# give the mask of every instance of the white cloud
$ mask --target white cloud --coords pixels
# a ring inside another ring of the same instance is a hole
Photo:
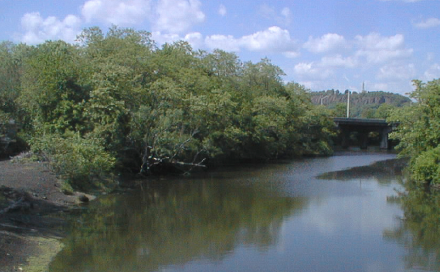
[[[167,43],[172,43],[177,41],[182,40],[182,37],[180,35],[176,34],[164,33],[160,31],[153,31],[151,34],[154,41],[159,45]]]
[[[104,17],[105,13],[102,12],[104,4],[99,0],[90,0],[92,1],[88,1],[82,6],[81,10],[82,14],[86,20],[88,22],[89,22],[95,19]]]
[[[331,56],[326,56],[321,59],[321,64],[322,66],[331,67],[343,67],[352,68],[357,66],[358,64],[356,59],[352,57],[345,57],[345,58],[338,54],[339,55]]]
[[[87,23],[95,21],[122,26],[139,25],[147,19],[151,21],[154,31],[173,33],[182,33],[190,29],[193,25],[204,21],[205,15],[201,10],[201,2],[198,0],[88,0],[81,8],[81,12]]]
[[[284,25],[289,25],[291,22],[291,16],[292,18],[291,12],[289,8],[286,7],[282,9],[281,13],[283,20],[280,22],[286,24]]]
[[[225,51],[229,51],[236,52],[240,51],[240,49],[239,40],[235,39],[233,36],[229,35],[212,35],[205,38],[205,43],[208,48],[213,49],[221,49]]]
[[[259,7],[259,11],[258,11],[260,15],[261,16],[267,19],[273,20],[279,24],[287,26],[291,23],[291,17],[292,17],[290,9],[287,7],[285,7],[278,13],[274,7],[264,4]]]
[[[383,36],[377,33],[373,33],[363,36],[359,35],[351,40],[347,40],[341,35],[334,33],[329,33],[318,38],[310,37],[302,47],[313,53],[324,55],[317,61],[303,61],[295,65],[292,70],[298,82],[306,82],[310,88],[320,89],[331,88],[341,89],[346,88],[348,83],[342,84],[338,79],[342,73],[346,79],[347,75],[356,82],[361,81],[370,80],[372,87],[386,91],[400,91],[408,89],[407,84],[417,75],[415,65],[408,62],[414,50],[406,47],[404,36],[400,34],[389,36]],[[350,88],[354,90],[357,89],[352,86]],[[376,86],[373,84],[382,84]]]
[[[240,42],[242,46],[246,48],[251,51],[277,52],[285,52],[294,51],[295,47],[296,47],[294,41],[291,39],[289,31],[276,26],[272,26],[274,27],[270,27],[266,30],[254,33],[254,34],[242,37]]]
[[[189,43],[193,49],[200,49],[204,47],[204,41],[203,36],[201,33],[197,32],[193,32],[189,33],[184,36],[183,37],[177,34],[169,33],[163,33],[159,31],[155,31],[151,33],[153,39],[158,45],[162,45],[166,43],[172,43],[180,41],[185,41]]]
[[[316,53],[322,53],[336,50],[346,48],[348,45],[344,37],[340,35],[333,33],[328,33],[319,38],[317,38],[309,37],[309,40],[302,46],[311,52]]]
[[[433,63],[424,73],[424,78],[426,81],[430,81],[437,78],[440,78],[440,65],[437,63]]]
[[[383,63],[393,59],[406,58],[412,55],[413,49],[405,48],[404,41],[404,36],[400,34],[397,34],[393,36],[384,37],[377,33],[372,33],[366,36],[361,36],[359,35],[355,37],[356,42],[359,49],[356,53],[356,56],[361,57],[365,57],[369,63]]]
[[[390,64],[391,65],[386,65],[382,67],[379,69],[379,73],[377,74],[377,78],[382,80],[405,81],[409,81],[413,79],[416,73],[416,70],[414,64],[404,64],[400,65]]]
[[[191,46],[195,49],[200,49],[203,47],[204,43],[203,36],[201,33],[197,32],[192,32],[187,34],[186,34],[183,40],[184,40],[191,44]]]
[[[181,33],[189,30],[195,24],[203,22],[205,18],[205,14],[201,10],[201,2],[198,0],[88,0],[81,8],[81,12],[87,23],[95,21],[122,26],[139,25],[147,19],[151,21],[154,32]],[[226,10],[222,4],[219,12],[226,14]]]
[[[81,8],[81,12],[87,22],[99,21],[104,23],[122,26],[138,24],[144,21],[149,15],[151,11],[151,0],[88,0]]]
[[[308,63],[302,62],[303,63],[298,63],[294,68],[294,72],[303,79],[307,79],[320,80],[328,78],[332,73],[331,70],[328,69],[312,62]]]
[[[298,51],[289,51],[281,53],[286,57],[289,58],[296,58],[300,56],[300,52]]]
[[[159,31],[166,31],[172,33],[181,33],[188,30],[195,24],[203,22],[205,19],[205,14],[201,10],[201,2],[198,0],[159,0],[156,12],[157,12],[158,18],[154,20],[154,28]]]
[[[397,34],[393,36],[388,37],[384,37],[377,33],[370,33],[369,35],[365,36],[361,36],[359,35],[355,37],[360,47],[369,50],[394,50],[400,48],[404,45],[404,36],[401,34]]]
[[[302,62],[304,63],[299,63],[296,65],[295,65],[294,69],[297,74],[309,74],[310,72],[314,72],[314,70],[312,68],[313,63],[306,63]]]
[[[282,16],[286,17],[284,18],[289,18],[291,15],[290,9],[286,7],[284,8],[283,8],[281,12]]]
[[[434,27],[440,26],[440,19],[436,18],[431,18],[415,23],[413,23],[415,27],[424,29]]]
[[[225,16],[227,14],[227,10],[225,6],[222,4],[219,6],[219,8],[218,12],[221,16]]]
[[[232,51],[237,52],[243,48],[251,51],[273,53],[282,53],[287,57],[293,58],[299,55],[295,41],[291,37],[289,31],[276,26],[274,26],[262,31],[261,31],[239,38],[235,38],[230,35],[212,35],[205,38],[205,43],[208,48],[213,49],[218,48],[227,51]]]
[[[20,41],[25,43],[32,44],[36,44],[41,43],[47,40],[56,40],[60,39],[69,42],[74,42],[76,36],[80,31],[81,19],[73,15],[69,15],[65,17],[62,21],[55,17],[51,16],[45,19],[41,17],[40,13],[36,12],[31,13],[27,13],[23,16],[21,20],[21,24],[24,30],[24,34],[19,37]]]
[[[364,56],[366,57],[368,62],[371,63],[383,63],[393,59],[404,58],[408,57],[412,55],[413,51],[412,49],[401,49],[397,50],[379,50],[375,51],[365,50],[359,50],[357,53],[358,56]]]

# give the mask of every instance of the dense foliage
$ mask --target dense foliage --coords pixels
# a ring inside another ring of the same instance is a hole
[[[412,176],[416,181],[429,184],[440,184],[440,80],[438,79],[426,83],[416,80],[414,82],[415,90],[410,96],[418,102],[403,108],[394,110],[387,121],[400,123],[397,129],[392,133],[392,137],[399,140],[400,144],[396,147],[401,151],[400,156],[407,156],[411,158],[410,165]]]
[[[112,27],[106,34],[98,28],[87,28],[78,38],[78,44],[74,45],[59,41],[49,41],[36,46],[18,45],[3,43],[0,48],[2,67],[0,71],[0,123],[11,117],[20,124],[22,137],[31,145],[32,150],[49,160],[58,174],[75,185],[83,186],[77,180],[90,180],[103,175],[111,169],[131,169],[137,172],[147,173],[167,170],[165,166],[185,167],[218,162],[276,158],[309,154],[327,154],[331,152],[330,142],[333,124],[326,110],[311,103],[309,92],[301,85],[282,82],[283,71],[267,59],[263,59],[257,63],[243,62],[234,54],[218,50],[211,52],[195,51],[185,41],[166,44],[159,48],[154,42],[148,32]]]

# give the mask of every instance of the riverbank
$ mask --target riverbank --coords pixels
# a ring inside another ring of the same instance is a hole
[[[62,193],[56,176],[49,171],[44,163],[26,161],[0,160],[0,272],[19,271],[47,271],[47,267],[51,260],[62,248],[60,240],[63,236],[63,227],[65,223],[60,214],[68,212],[70,208],[79,203],[84,194],[76,193],[69,195]]]

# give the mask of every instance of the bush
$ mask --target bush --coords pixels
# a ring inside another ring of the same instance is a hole
[[[435,148],[429,150],[422,153],[414,159],[412,166],[413,177],[415,180],[422,181],[432,184],[436,184],[440,183],[440,145]]]
[[[63,137],[54,134],[50,134],[34,139],[31,146],[33,152],[34,152],[46,160],[53,171],[75,189],[86,190],[99,186],[104,179],[110,172],[114,166],[115,162],[115,158],[105,151],[100,139],[93,139],[83,138],[78,135],[70,135]]]

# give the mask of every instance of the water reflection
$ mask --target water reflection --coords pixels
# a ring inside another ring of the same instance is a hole
[[[370,165],[365,166],[353,167],[349,169],[339,171],[335,171],[324,173],[318,176],[319,179],[336,180],[345,181],[349,181],[355,179],[374,179],[378,182],[382,184],[389,184],[402,175],[402,172],[407,163],[407,159],[390,159],[385,161],[376,162]]]
[[[283,221],[287,217],[305,205],[304,200],[278,196],[263,190],[227,182],[182,180],[184,181],[163,181],[148,185],[151,187],[123,196],[110,196],[102,199],[83,214],[78,217],[73,225],[73,232],[65,242],[65,247],[50,266],[50,271],[154,271],[166,265],[176,265],[183,264],[197,258],[206,258],[212,261],[221,260],[239,245],[251,245],[262,251],[268,250],[270,246],[276,244]]]
[[[66,246],[51,264],[50,271],[205,271],[405,271],[404,265],[411,266],[409,260],[427,255],[420,253],[420,243],[414,246],[414,253],[405,254],[407,244],[415,241],[411,228],[414,224],[402,225],[403,212],[408,213],[410,205],[402,210],[394,188],[401,188],[398,178],[401,170],[393,168],[400,163],[389,160],[395,155],[381,154],[349,155],[319,158],[267,165],[246,166],[189,178],[172,180],[166,179],[146,184],[144,188],[127,195],[109,196],[91,204],[89,209],[74,218],[72,234],[64,241]],[[440,238],[431,236],[436,242]]]
[[[406,249],[405,266],[412,271],[440,271],[440,191],[436,190],[430,190],[418,189],[413,186],[408,185],[412,187],[408,193],[401,198],[404,213],[404,217],[400,224],[397,228],[385,231],[385,237],[391,240],[400,242]]]

